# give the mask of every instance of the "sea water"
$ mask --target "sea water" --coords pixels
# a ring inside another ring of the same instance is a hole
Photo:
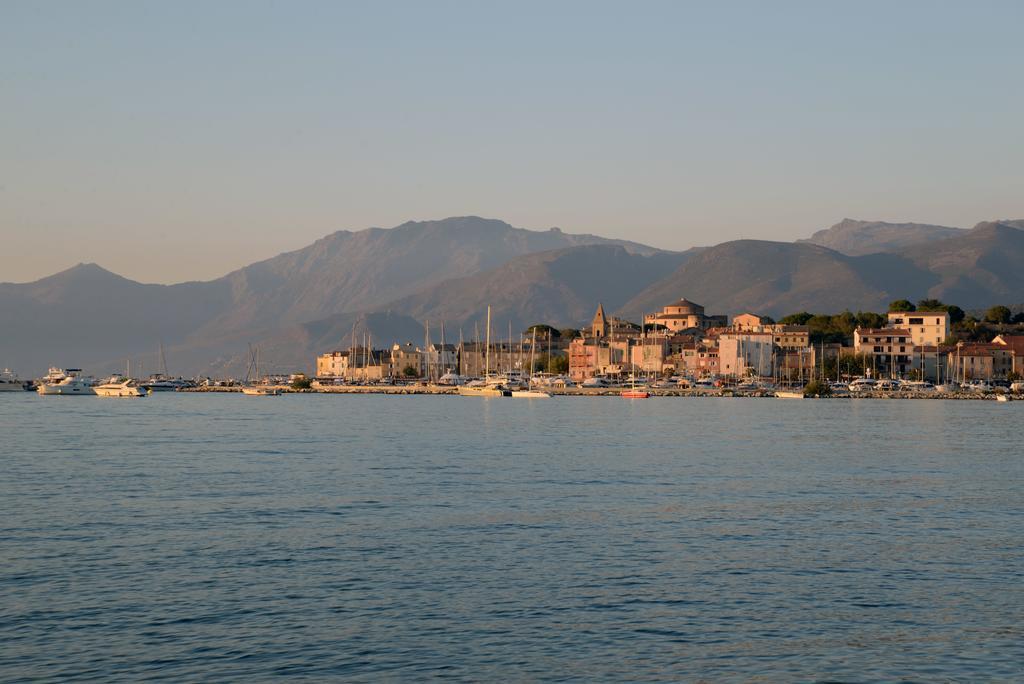
[[[354,679],[557,680],[857,681],[1016,680],[1024,679],[1024,402],[839,400],[555,398],[544,400],[403,396],[161,394],[139,399],[0,396],[0,679],[238,681]]]

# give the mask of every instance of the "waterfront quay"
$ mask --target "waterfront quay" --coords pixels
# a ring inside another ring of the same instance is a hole
[[[368,384],[364,385],[334,385],[315,388],[295,389],[287,385],[270,386],[284,393],[295,394],[374,395],[417,395],[458,396],[458,387],[430,384],[408,384],[402,385]],[[923,399],[966,400],[995,400],[999,396],[1004,396],[1017,400],[1024,400],[1024,393],[1008,393],[1004,395],[971,391],[946,392],[937,390],[917,391],[876,391],[843,392],[835,393],[821,399],[854,400],[870,399],[889,400]],[[775,390],[769,388],[750,390],[725,387],[712,389],[704,388],[644,388],[651,398],[776,398]],[[553,397],[610,397],[621,398],[624,387],[566,387],[544,389]],[[242,393],[242,387],[199,386],[180,390],[185,393]]]

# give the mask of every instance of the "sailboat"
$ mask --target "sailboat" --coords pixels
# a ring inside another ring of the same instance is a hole
[[[486,397],[500,397],[511,396],[511,391],[499,384],[486,384],[482,386],[459,385],[458,389],[458,394],[463,396]],[[490,367],[490,356],[491,308],[492,307],[488,306],[487,313],[487,323],[485,357],[485,381],[489,381]]]
[[[629,389],[623,390],[620,394],[621,398],[634,399],[644,399],[649,398],[650,394],[644,389],[636,389],[636,375],[637,373],[635,364],[630,364],[634,367],[631,374],[631,385]],[[645,338],[644,336],[643,323],[644,318],[642,314],[641,321],[641,340],[644,345],[643,352],[646,352]],[[629,341],[627,338],[626,343],[626,353],[629,354]]]
[[[250,344],[250,362],[247,370],[246,383],[242,388],[242,393],[251,396],[277,396],[281,394],[280,388],[263,385],[250,384],[250,377],[259,378],[259,351],[258,347],[254,349]]]
[[[549,393],[542,391],[533,389],[534,380],[533,379],[533,373],[535,356],[536,340],[536,329],[534,327],[531,347],[530,364],[530,371],[527,380],[527,389],[513,389],[510,395],[514,398],[528,398],[532,399],[547,398],[552,398]]]

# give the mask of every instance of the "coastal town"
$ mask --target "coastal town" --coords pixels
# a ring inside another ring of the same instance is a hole
[[[856,381],[882,389],[906,386],[918,389],[955,387],[985,391],[1019,382],[1024,371],[1024,332],[997,334],[988,342],[965,342],[954,338],[949,310],[904,309],[887,313],[884,322],[874,327],[855,326],[850,343],[814,341],[811,326],[786,322],[747,312],[731,316],[706,313],[704,306],[683,298],[643,317],[642,325],[608,314],[600,303],[589,326],[581,330],[560,331],[548,325],[533,326],[519,336],[488,344],[479,342],[396,344],[389,349],[372,349],[354,342],[350,348],[329,351],[317,357],[315,382],[321,386],[411,380],[453,385],[493,373],[502,377],[529,375],[542,385],[555,388],[580,387],[602,388],[638,384],[663,389],[740,387],[747,390],[785,386],[804,386],[813,380],[828,382],[833,389]]]
[[[404,342],[381,348],[373,346],[369,333],[353,330],[348,347],[326,351],[315,358],[315,373],[259,374],[258,350],[250,350],[250,371],[244,381],[172,378],[160,372],[145,380],[132,379],[129,370],[102,383],[82,375],[79,369],[52,368],[46,378],[25,383],[6,370],[0,382],[5,389],[32,389],[43,395],[143,396],[159,391],[233,391],[272,396],[288,391],[419,393],[543,397],[554,394],[619,395],[635,398],[660,395],[698,394],[799,397],[808,396],[991,396],[1005,399],[1024,392],[1024,321],[1015,321],[1006,307],[995,307],[988,317],[989,328],[975,327],[965,334],[964,313],[957,307],[926,300],[916,305],[904,300],[896,301],[885,315],[846,312],[830,317],[796,314],[779,321],[751,312],[729,315],[706,312],[704,306],[682,298],[642,317],[641,323],[608,314],[600,303],[589,325],[581,329],[559,329],[541,323],[516,332],[509,323],[504,335],[495,333],[489,317],[483,335],[477,325],[469,341],[460,330],[456,341],[448,342],[442,325],[439,342],[432,339],[428,323],[423,343]],[[991,327],[993,333],[989,340],[978,340]]]

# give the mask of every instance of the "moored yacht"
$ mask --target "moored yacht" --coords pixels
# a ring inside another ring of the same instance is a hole
[[[44,382],[38,386],[37,392],[41,395],[48,396],[95,396],[96,394],[91,382],[77,375],[80,369],[66,369],[64,377],[56,382]]]
[[[177,391],[186,388],[195,386],[192,381],[181,378],[172,378],[159,374],[151,376],[148,380],[142,382],[141,386],[145,388],[150,392]]]
[[[28,383],[17,378],[13,372],[5,368],[0,374],[0,392],[15,391],[24,391],[27,387]]]
[[[95,392],[98,396],[111,397],[144,397],[148,393],[146,389],[136,385],[134,380],[117,376],[113,376],[108,381],[93,388]]]

